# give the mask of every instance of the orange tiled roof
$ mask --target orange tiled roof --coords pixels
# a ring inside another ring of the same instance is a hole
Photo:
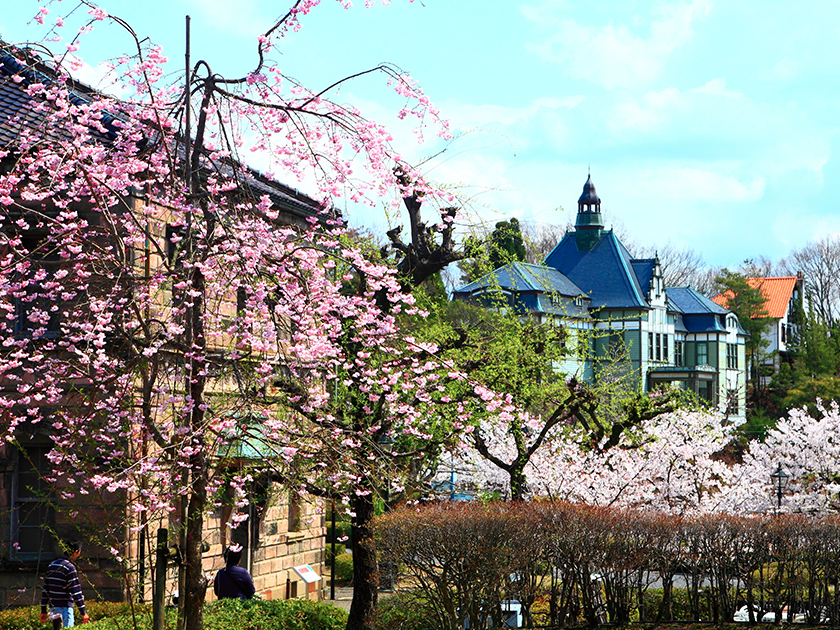
[[[782,319],[786,314],[791,297],[797,282],[797,276],[788,276],[786,277],[746,278],[747,282],[754,288],[759,287],[765,299],[765,310],[769,318]],[[731,292],[727,291],[712,298],[714,302],[726,308]]]

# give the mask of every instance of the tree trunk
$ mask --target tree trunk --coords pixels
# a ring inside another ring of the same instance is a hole
[[[187,312],[190,324],[187,329],[191,343],[188,347],[194,348],[189,359],[188,385],[193,405],[189,418],[192,453],[189,458],[190,479],[188,497],[187,522],[181,526],[186,527],[186,542],[183,550],[185,567],[184,592],[179,594],[183,598],[183,630],[203,630],[203,607],[206,591],[206,580],[204,576],[202,558],[203,520],[207,499],[208,461],[204,436],[206,373],[206,356],[207,349],[203,316],[205,304],[206,280],[200,270],[192,270],[191,284],[194,294],[191,305]]]
[[[187,530],[187,540],[185,552],[186,574],[184,600],[184,608],[185,630],[203,630],[203,607],[206,591],[206,581],[203,570],[202,561],[202,550],[203,518],[206,505],[206,467],[202,463],[201,468],[194,472],[194,482],[191,488],[189,503]],[[192,459],[199,457],[206,461],[203,450]],[[198,462],[193,461],[193,465],[198,466]]]
[[[376,626],[375,617],[378,594],[378,570],[372,526],[374,511],[373,492],[362,496],[356,495],[351,500],[351,508],[355,514],[351,524],[351,536],[353,555],[353,581],[354,591],[347,624],[347,630],[374,630]]]
[[[515,462],[513,466],[509,471],[511,491],[511,501],[524,501],[527,488],[527,479],[524,471],[525,463]]]

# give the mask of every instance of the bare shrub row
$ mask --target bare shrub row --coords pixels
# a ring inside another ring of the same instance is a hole
[[[763,611],[803,612],[811,623],[827,616],[836,625],[840,574],[840,517],[699,515],[681,517],[644,511],[604,508],[556,502],[479,503],[471,502],[399,508],[380,517],[376,526],[384,559],[396,565],[403,587],[421,590],[435,628],[463,628],[466,620],[471,629],[499,627],[506,601],[520,602],[527,625],[620,624],[632,621],[698,620],[729,621],[738,607],[747,604]]]

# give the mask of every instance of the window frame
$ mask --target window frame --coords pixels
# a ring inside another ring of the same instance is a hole
[[[707,340],[702,342],[696,342],[695,349],[695,361],[696,365],[709,365],[708,360],[709,353],[708,344]],[[700,357],[701,353],[704,359],[701,363]],[[703,353],[700,352],[701,348],[703,349]]]
[[[33,267],[45,270],[46,276],[41,280],[33,283],[25,289],[29,298],[13,297],[14,317],[14,335],[18,338],[54,339],[59,337],[61,333],[61,302],[41,296],[37,297],[30,297],[40,293],[44,283],[52,281],[57,271],[64,263],[55,246],[50,247],[46,240],[48,233],[32,232],[22,237],[22,246],[28,253],[27,257]],[[35,324],[28,319],[34,309],[42,310],[50,313],[49,320],[46,324]],[[33,334],[39,330],[43,331],[37,335]]]
[[[43,483],[45,474],[52,474],[52,468],[46,469],[41,466],[47,460],[46,455],[52,448],[50,445],[32,444],[25,449],[15,448],[14,465],[12,476],[10,510],[10,525],[9,556],[12,560],[25,563],[38,563],[55,559],[55,539],[52,533],[55,528],[55,511],[52,501],[52,493],[48,486],[46,494],[37,496],[44,491]],[[39,549],[20,549],[21,513],[27,506],[36,506],[41,525],[36,528],[41,530]],[[21,474],[37,472],[40,487],[30,496],[22,496],[21,487],[22,483]],[[37,464],[32,462],[33,455],[37,455]],[[26,470],[20,470],[26,465]]]

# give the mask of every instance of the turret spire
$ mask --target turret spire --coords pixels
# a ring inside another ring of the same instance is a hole
[[[578,249],[582,251],[589,251],[599,242],[604,226],[600,210],[601,201],[589,174],[583,188],[583,192],[578,201],[578,212],[575,227],[575,232]]]

